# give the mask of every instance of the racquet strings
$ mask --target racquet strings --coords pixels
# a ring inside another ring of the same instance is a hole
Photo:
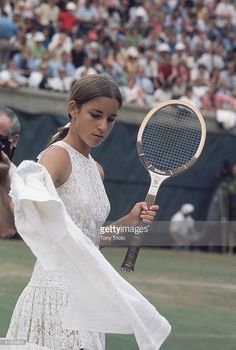
[[[173,105],[169,106],[166,106],[160,109],[153,114],[144,128],[142,138],[142,149],[146,159],[158,170],[162,172],[172,171],[182,166],[191,160],[197,151],[201,140],[202,130],[200,122],[196,114],[190,109],[181,105]]]

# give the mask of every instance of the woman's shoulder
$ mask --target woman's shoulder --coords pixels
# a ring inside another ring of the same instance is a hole
[[[70,157],[70,156],[66,149],[56,144],[55,145],[53,144],[42,152],[38,162],[46,168],[51,176],[56,187],[60,186],[61,185],[67,180],[70,175],[72,168]]]

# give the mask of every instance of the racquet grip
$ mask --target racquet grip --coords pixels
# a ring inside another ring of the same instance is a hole
[[[140,248],[138,247],[136,247],[132,246],[134,247],[129,247],[126,254],[124,261],[121,267],[122,270],[128,272],[132,272],[134,271],[134,267],[139,251]]]
[[[128,272],[133,272],[134,270],[135,263],[139,252],[139,250],[144,238],[144,233],[140,233],[138,234],[134,234],[132,238],[131,239],[130,246],[127,251],[125,258],[121,267],[122,270]],[[156,196],[148,193],[145,199],[145,201],[149,207],[154,204]],[[142,224],[140,225],[142,226],[146,226],[148,227],[150,225]]]
[[[144,235],[145,234],[141,233],[137,235],[133,235],[133,236],[131,239],[130,246],[127,251],[124,261],[121,267],[122,270],[128,272],[132,272],[134,271],[134,267],[139,251],[141,245],[143,241]]]

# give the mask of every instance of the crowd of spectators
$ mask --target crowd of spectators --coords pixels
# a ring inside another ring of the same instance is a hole
[[[125,102],[151,107],[160,101],[172,98],[185,100],[210,113],[226,109],[236,113],[236,2],[232,0],[159,0],[140,1],[116,0],[80,0],[76,1],[56,0],[6,0],[1,2],[0,33],[0,86],[14,88],[23,86],[67,92],[75,79],[88,74],[97,73],[111,75],[121,87]]]

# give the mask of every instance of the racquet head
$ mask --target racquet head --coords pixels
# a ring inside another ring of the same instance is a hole
[[[206,128],[204,120],[200,112],[194,107],[188,103],[177,100],[171,100],[158,104],[156,107],[152,108],[143,121],[140,127],[137,138],[137,152],[142,163],[146,169],[160,175],[173,176],[181,173],[190,168],[197,160],[202,152],[206,136]]]

